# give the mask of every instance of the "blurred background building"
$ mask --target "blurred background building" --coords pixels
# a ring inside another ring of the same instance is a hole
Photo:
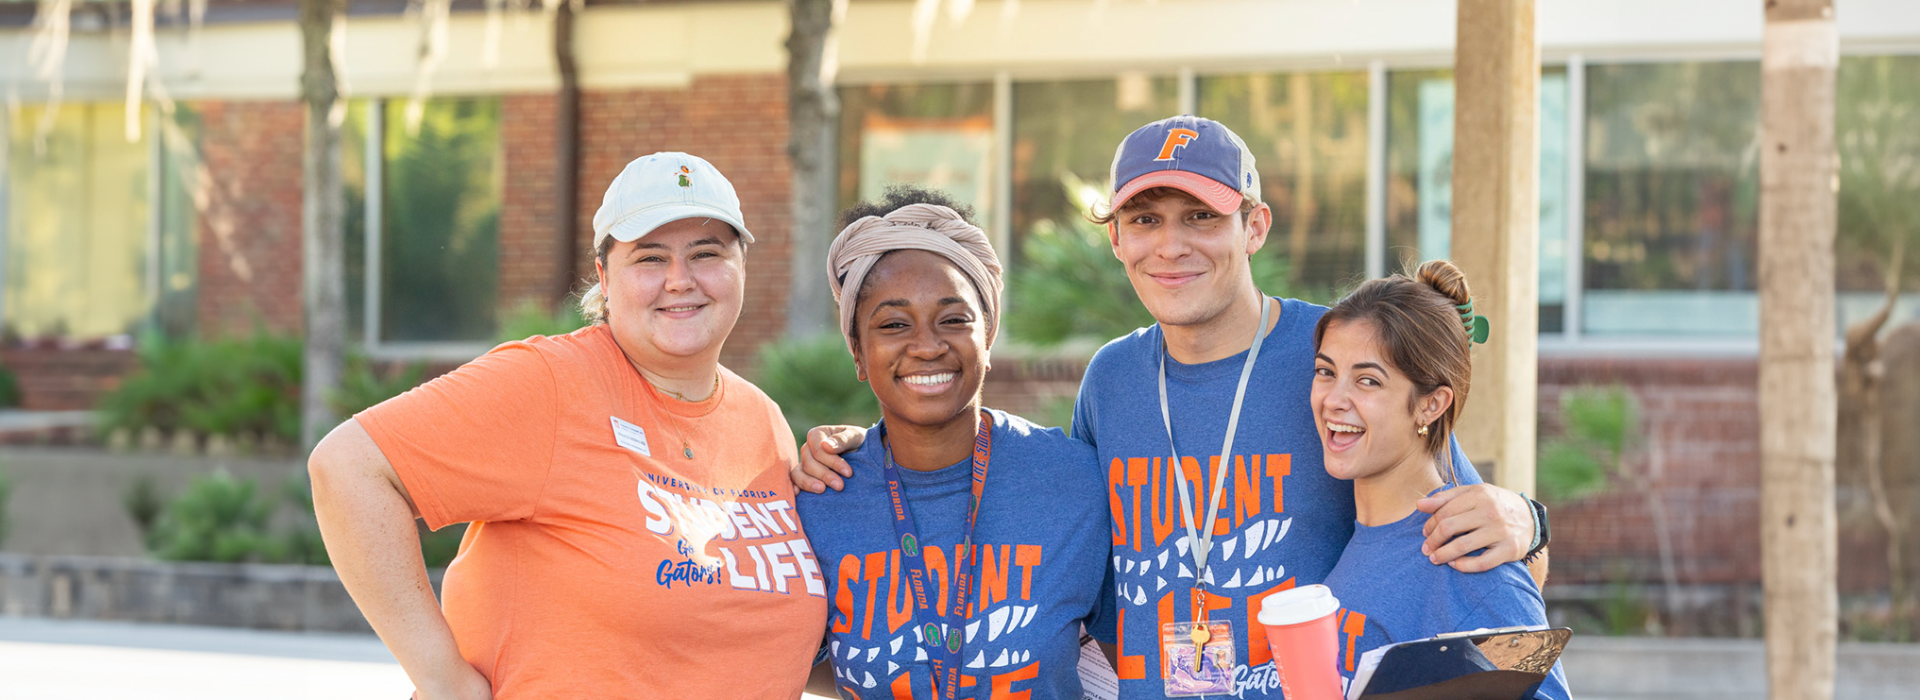
[[[1756,636],[1760,554],[1756,263],[1761,12],[1755,0],[1539,0],[1541,485],[1554,509],[1553,590],[1569,612],[1622,630]],[[1249,140],[1276,220],[1263,256],[1267,291],[1328,303],[1354,282],[1449,252],[1454,6],[1432,0],[851,0],[838,33],[837,206],[845,206],[896,183],[932,184],[970,203],[1009,261],[1013,311],[1035,300],[1017,288],[1063,254],[1045,239],[1085,235],[1084,206],[1105,194],[1114,145],[1137,125],[1176,113],[1220,119]],[[441,22],[430,3],[351,1],[344,45],[349,339],[373,360],[456,363],[485,352],[517,309],[550,309],[591,274],[589,220],[609,179],[633,156],[677,149],[707,157],[734,181],[759,242],[749,254],[748,303],[723,360],[753,377],[759,352],[785,332],[791,243],[785,4],[759,1],[586,2],[575,18],[579,134],[573,191],[561,192],[557,55],[548,15],[504,2],[454,2]],[[43,3],[0,3],[0,256],[0,360],[17,375],[24,409],[88,409],[135,367],[135,338],[146,332],[187,339],[265,331],[297,335],[301,322],[301,47],[295,2],[217,0],[160,5],[149,78],[130,117],[127,72],[136,44],[127,3],[72,2],[66,32],[50,29]],[[1841,2],[1838,118],[1843,164],[1839,308],[1843,326],[1873,314],[1885,296],[1886,264],[1920,227],[1920,8],[1910,0]],[[1057,416],[1094,344],[1021,338],[990,382],[990,403],[1041,417]],[[1915,554],[1893,573],[1857,467],[1842,463],[1842,592],[1883,601],[1891,578],[1915,578]],[[1920,386],[1888,401],[1887,454],[1906,456],[1886,485],[1909,532],[1920,493]],[[1888,342],[1887,376],[1920,377],[1920,341]],[[1892,327],[1920,317],[1913,295],[1900,295]],[[575,204],[571,227],[555,221],[565,197]]]

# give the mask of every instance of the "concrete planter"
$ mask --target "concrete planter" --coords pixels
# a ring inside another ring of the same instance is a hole
[[[0,613],[7,616],[159,623],[295,631],[369,632],[368,626],[331,567],[315,566],[165,562],[131,558],[0,554]],[[441,571],[429,573],[437,589]]]

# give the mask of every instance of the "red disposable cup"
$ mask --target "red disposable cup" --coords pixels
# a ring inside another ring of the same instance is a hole
[[[1326,585],[1315,584],[1274,593],[1265,598],[1257,617],[1259,623],[1267,628],[1267,637],[1285,697],[1289,700],[1342,700],[1338,660],[1338,644],[1335,615],[1340,603]]]

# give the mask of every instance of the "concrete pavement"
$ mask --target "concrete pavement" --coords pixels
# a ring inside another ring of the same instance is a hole
[[[408,698],[413,686],[382,644],[371,635],[281,632],[126,623],[10,618],[0,617],[0,697],[9,700],[256,700],[260,698],[330,699],[335,698]],[[1582,700],[1729,700],[1765,697],[1764,654],[1760,640],[1576,637],[1563,659],[1574,695]],[[1888,700],[1914,697],[1913,689],[1920,686],[1920,645],[1841,644],[1836,699],[1840,700]]]
[[[119,623],[0,618],[0,696],[13,700],[121,700],[134,697],[152,700],[233,700],[267,698],[331,699],[336,698],[407,698],[413,686],[378,639],[365,635],[307,634]]]

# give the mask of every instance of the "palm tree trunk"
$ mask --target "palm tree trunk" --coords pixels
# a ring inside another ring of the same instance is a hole
[[[301,0],[300,22],[304,44],[304,67],[300,89],[307,108],[303,179],[303,275],[305,312],[301,444],[308,449],[338,421],[328,401],[338,386],[343,367],[345,339],[343,217],[345,204],[341,168],[343,106],[339,101],[339,85],[331,49],[343,30],[345,0]]]
[[[789,155],[792,166],[792,253],[786,330],[789,336],[804,337],[831,329],[832,300],[830,288],[821,271],[834,230],[835,129],[840,107],[833,85],[835,27],[844,15],[847,0],[788,0],[792,25],[786,44],[789,54]]]
[[[1834,113],[1838,52],[1832,0],[1765,0],[1764,6],[1759,277],[1761,310],[1760,385],[1762,480],[1762,557],[1769,692],[1774,699],[1831,700],[1835,687],[1837,540],[1834,495],[1836,432],[1834,251],[1837,165]]]

